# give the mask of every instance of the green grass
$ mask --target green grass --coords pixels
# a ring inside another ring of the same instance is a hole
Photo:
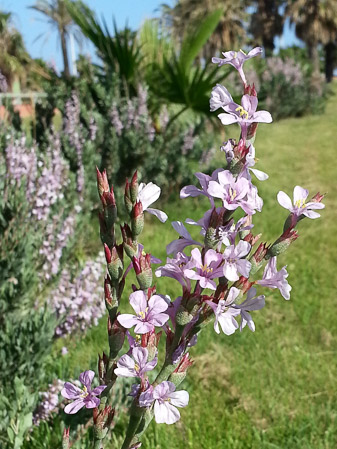
[[[299,226],[300,237],[278,261],[278,266],[288,265],[289,281],[293,288],[290,301],[285,301],[278,292],[265,289],[267,307],[254,314],[257,331],[253,334],[247,329],[232,336],[217,335],[211,326],[200,335],[198,345],[190,351],[195,363],[182,387],[190,391],[190,405],[181,412],[182,420],[173,426],[151,424],[143,443],[144,449],[176,449],[184,448],[203,449],[292,448],[333,449],[337,447],[337,400],[336,387],[337,369],[336,258],[337,238],[336,229],[337,191],[336,151],[337,132],[334,96],[329,102],[324,115],[284,120],[274,124],[260,126],[255,143],[257,156],[260,160],[257,167],[269,173],[270,179],[263,183],[256,181],[265,203],[263,212],[254,217],[255,233],[263,232],[263,238],[271,243],[279,236],[287,213],[276,201],[276,193],[282,189],[292,196],[292,189],[296,184],[309,188],[311,195],[319,191],[327,194],[324,202],[327,206],[319,220],[303,220]],[[70,364],[78,372],[95,363],[97,353],[105,346],[105,323],[101,323],[99,327],[91,331],[72,352]],[[161,224],[147,216],[147,226],[142,239],[147,251],[165,260],[164,246],[176,236],[169,223]],[[178,196],[165,207],[170,219],[200,218],[205,210],[206,203],[197,199],[178,200]],[[169,279],[158,279],[157,291],[174,297],[180,294],[180,285]],[[213,136],[217,145],[221,145],[221,136]],[[237,135],[237,129],[231,129]]]

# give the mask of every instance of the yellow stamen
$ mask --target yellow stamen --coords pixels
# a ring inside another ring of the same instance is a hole
[[[230,186],[229,190],[229,194],[231,201],[234,201],[236,197],[237,193],[237,192],[234,188],[233,190]]]
[[[205,263],[201,268],[203,272],[210,273],[212,273],[213,272],[213,268],[209,268]]]
[[[235,110],[235,111],[240,113],[240,117],[247,116],[244,118],[248,119],[249,115],[249,114],[242,106],[238,106]]]
[[[81,396],[82,398],[86,398],[88,395],[89,394],[86,386],[83,386],[83,388]]]
[[[295,206],[298,208],[305,208],[306,206],[305,200],[303,199],[299,199],[301,200],[297,200],[295,203]]]
[[[135,364],[135,371],[138,372],[140,368],[138,364]]]
[[[148,307],[146,307],[145,311],[140,311],[138,314],[138,315],[141,319],[145,319],[146,315],[146,314],[148,311]]]
[[[247,54],[242,50],[242,49],[238,50],[245,55]]]

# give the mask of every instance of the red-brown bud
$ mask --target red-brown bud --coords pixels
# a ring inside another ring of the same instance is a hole
[[[65,427],[63,432],[62,443],[62,449],[69,449],[70,447],[70,442],[69,437],[70,431],[70,427]]]
[[[250,282],[247,277],[246,279],[244,276],[241,276],[238,281],[235,282],[234,286],[240,290],[240,296],[242,296],[256,283],[254,282]]]
[[[138,179],[137,170],[136,170],[131,180],[130,189],[130,195],[132,203],[134,203],[137,201],[138,191]]]
[[[136,239],[141,233],[143,229],[144,225],[144,220],[143,207],[141,202],[139,201],[138,203],[137,201],[133,207],[131,214],[131,224],[133,236]]]
[[[137,256],[138,250],[138,245],[136,241],[133,241],[132,234],[131,230],[128,224],[125,223],[124,226],[121,226],[121,229],[123,241],[123,246],[126,253],[130,259],[131,259],[136,256]]]
[[[96,167],[97,177],[97,183],[98,191],[100,196],[105,192],[109,192],[109,184],[108,182],[106,170],[104,169],[102,173],[99,171],[98,167]]]
[[[268,259],[272,257],[277,256],[287,250],[291,243],[295,241],[299,236],[298,232],[295,230],[290,228],[285,230],[281,236],[272,244],[268,250],[266,257],[266,259]]]
[[[326,194],[320,194],[318,191],[315,196],[311,198],[313,199],[310,201],[315,202],[316,202],[320,203],[323,199],[325,195]]]
[[[111,262],[111,252],[108,246],[104,243],[104,248],[105,256],[107,264],[110,264]]]
[[[118,322],[117,317],[112,324],[109,316],[108,318],[108,333],[109,339],[110,355],[110,359],[114,359],[118,354],[124,343],[126,330],[126,329]]]

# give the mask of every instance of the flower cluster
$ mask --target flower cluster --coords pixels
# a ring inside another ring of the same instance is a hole
[[[145,251],[138,241],[144,226],[144,210],[152,213],[164,222],[167,215],[148,206],[159,197],[160,189],[153,184],[138,184],[137,171],[126,185],[124,199],[130,222],[122,226],[122,244],[116,243],[115,228],[117,213],[113,189],[109,185],[106,172],[97,172],[98,188],[103,210],[100,214],[101,239],[104,246],[108,272],[105,282],[105,303],[109,314],[108,321],[109,355],[99,356],[98,368],[100,383],[107,388],[104,394],[109,395],[117,377],[128,377],[136,380],[131,389],[133,400],[130,410],[130,421],[122,448],[140,447],[142,435],[153,417],[157,423],[173,424],[181,418],[178,408],[188,406],[189,392],[178,389],[192,363],[188,350],[196,344],[202,330],[209,322],[213,322],[215,332],[230,335],[245,328],[255,331],[253,314],[266,305],[265,295],[257,290],[264,287],[279,290],[284,299],[290,299],[290,288],[286,266],[277,271],[277,256],[283,253],[298,238],[297,223],[306,218],[318,218],[317,210],[324,208],[322,203],[323,195],[317,194],[308,202],[308,191],[298,186],[294,190],[294,202],[283,192],[278,193],[278,202],[290,212],[286,219],[280,236],[271,244],[260,242],[261,234],[253,234],[253,216],[262,210],[263,203],[252,181],[252,175],[262,181],[268,178],[267,174],[255,168],[256,163],[254,141],[258,123],[269,123],[273,120],[269,112],[257,110],[258,102],[255,87],[248,85],[243,67],[245,61],[261,53],[261,48],[255,48],[246,55],[243,51],[223,53],[224,58],[212,58],[217,65],[230,64],[237,69],[243,83],[243,94],[240,105],[235,103],[229,91],[223,85],[217,85],[212,91],[210,103],[211,112],[221,108],[224,112],[218,116],[224,125],[236,123],[240,126],[239,140],[230,139],[221,146],[226,165],[210,174],[195,173],[201,187],[185,186],[181,191],[181,198],[204,196],[209,200],[209,208],[198,221],[186,219],[186,224],[199,228],[201,237],[194,239],[182,221],[171,223],[179,237],[166,246],[168,257],[166,263],[155,270],[156,276],[173,278],[181,287],[181,294],[173,301],[167,296],[158,293],[153,281],[152,265],[159,261]],[[120,308],[126,276],[133,268],[137,285],[132,285],[133,291],[129,296],[129,306],[133,309],[133,313],[121,313]],[[158,347],[161,336],[166,338],[166,350],[162,366],[158,369]],[[127,336],[128,350],[124,355],[118,356]],[[71,404],[66,412],[71,413],[84,402]],[[96,438],[101,446],[105,435],[101,434]],[[124,256],[131,260],[124,270]],[[100,430],[95,423],[96,434]]]
[[[34,412],[33,417],[33,421],[34,425],[39,425],[41,421],[46,421],[51,418],[52,414],[56,413],[58,409],[59,403],[59,395],[64,386],[64,382],[62,380],[56,379],[53,384],[49,385],[49,389],[45,392],[41,392],[40,395],[43,398]]]
[[[83,331],[92,326],[98,324],[98,320],[104,315],[104,304],[102,301],[103,292],[99,286],[99,282],[102,278],[104,274],[104,256],[101,252],[96,260],[89,260],[79,274],[73,280],[68,270],[63,270],[56,290],[52,291],[48,302],[50,306],[55,312],[60,322],[55,331],[55,336],[60,337],[80,330]]]

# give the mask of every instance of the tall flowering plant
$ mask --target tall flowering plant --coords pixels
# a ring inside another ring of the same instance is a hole
[[[254,141],[259,123],[271,123],[272,118],[269,112],[258,110],[258,100],[255,88],[247,83],[243,68],[245,61],[261,53],[261,48],[256,48],[246,55],[242,50],[223,53],[224,58],[214,58],[213,62],[220,65],[229,64],[237,69],[243,84],[243,95],[239,105],[223,85],[216,85],[211,93],[210,106],[212,111],[222,110],[218,117],[224,125],[238,123],[241,132],[238,141],[231,139],[220,146],[226,160],[226,168],[219,168],[211,174],[196,173],[200,186],[188,185],[181,190],[181,198],[207,196],[210,207],[198,221],[187,219],[186,223],[200,228],[200,241],[193,240],[185,225],[179,221],[171,223],[180,237],[167,245],[167,262],[155,270],[156,276],[173,278],[181,288],[180,294],[174,301],[156,290],[153,280],[152,264],[160,262],[144,250],[139,241],[144,225],[144,210],[164,221],[168,218],[164,212],[148,207],[159,197],[160,188],[152,183],[138,185],[137,171],[130,182],[126,182],[124,201],[130,220],[121,227],[123,242],[116,243],[115,228],[117,213],[113,190],[109,185],[106,172],[97,171],[98,188],[103,210],[100,214],[101,239],[104,246],[107,265],[107,275],[104,283],[106,307],[108,311],[108,329],[109,353],[99,358],[98,367],[100,390],[91,390],[84,384],[84,390],[74,389],[69,384],[63,392],[65,397],[75,400],[75,405],[66,407],[65,412],[74,413],[81,407],[93,408],[95,448],[103,448],[113,416],[111,405],[116,377],[130,377],[136,379],[129,394],[134,398],[129,412],[130,418],[122,449],[140,448],[142,435],[153,418],[158,423],[173,424],[180,419],[180,409],[188,405],[190,395],[179,387],[192,363],[189,351],[195,345],[204,327],[212,323],[216,334],[222,332],[229,336],[240,329],[256,330],[252,314],[265,306],[265,295],[258,292],[258,286],[279,290],[284,299],[289,300],[291,288],[287,280],[288,274],[286,266],[277,269],[277,259],[298,237],[297,224],[300,220],[319,218],[318,210],[324,208],[322,202],[323,196],[318,193],[308,200],[309,192],[300,186],[294,188],[293,202],[285,192],[278,192],[277,198],[280,205],[289,211],[281,233],[272,244],[260,241],[262,235],[253,233],[253,216],[262,209],[263,202],[252,180],[252,174],[260,180],[268,179],[268,175],[256,168]],[[131,270],[135,272],[137,283],[129,297],[131,313],[119,313],[126,276]],[[160,338],[165,338],[165,354],[159,357],[158,344]],[[118,355],[126,340],[129,349],[123,356]],[[69,447],[69,432],[65,430],[64,447]],[[151,372],[159,363],[160,358],[162,362],[156,377]],[[88,370],[82,377],[90,376],[91,381],[93,373]],[[234,216],[239,210],[241,218]],[[98,392],[93,399],[93,391]]]

